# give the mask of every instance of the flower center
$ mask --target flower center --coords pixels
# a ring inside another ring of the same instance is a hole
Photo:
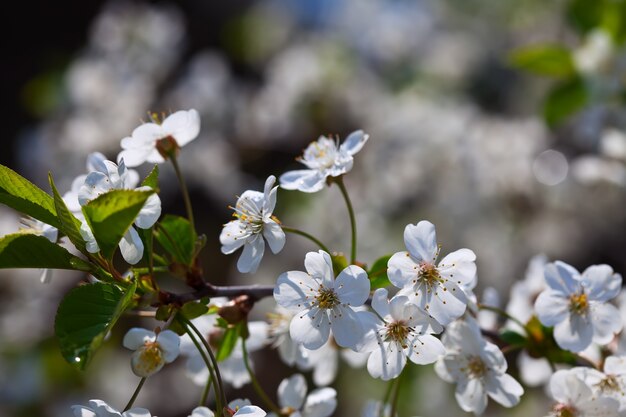
[[[318,293],[315,297],[315,301],[317,305],[320,309],[331,309],[335,307],[335,306],[339,304],[339,300],[337,295],[334,290],[335,289],[328,288],[321,286]]]
[[[386,324],[385,341],[389,342],[393,341],[399,343],[404,349],[406,346],[406,340],[411,330],[404,321],[394,321],[394,322]]]
[[[258,209],[255,203],[249,199],[244,197],[239,199],[237,202],[236,207],[231,207],[234,211],[233,216],[239,219],[243,224],[244,222],[246,228],[250,230],[254,235],[262,232],[264,224],[263,217],[263,211]]]
[[[425,262],[420,263],[419,278],[429,287],[436,286],[443,282],[443,281],[437,268],[434,264]]]
[[[570,296],[570,303],[569,308],[571,312],[578,314],[585,314],[588,309],[588,302],[587,295],[582,292],[579,294],[574,294]]]
[[[608,375],[608,376],[600,381],[597,385],[602,392],[621,392],[621,389],[619,384],[615,376],[613,375]]]
[[[555,417],[576,417],[578,416],[578,412],[574,407],[564,404],[557,404],[553,407],[552,414]]]
[[[484,376],[487,372],[489,368],[485,364],[480,357],[476,356],[471,356],[469,360],[465,369],[471,377],[480,378]]]
[[[147,341],[143,346],[136,350],[131,359],[131,365],[132,369],[137,376],[146,377],[151,375],[158,371],[164,366],[165,362],[161,348],[158,342],[154,341]]]

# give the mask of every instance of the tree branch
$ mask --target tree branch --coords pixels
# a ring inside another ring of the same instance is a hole
[[[161,291],[159,295],[159,304],[171,304],[182,305],[191,301],[199,300],[205,297],[227,297],[232,298],[244,295],[248,297],[250,301],[255,302],[263,298],[273,296],[274,285],[252,285],[230,286],[215,286],[209,283],[204,282],[202,287],[192,292],[181,294],[177,294],[165,291]]]

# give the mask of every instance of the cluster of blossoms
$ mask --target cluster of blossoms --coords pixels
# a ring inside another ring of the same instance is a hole
[[[349,264],[341,254],[332,253],[312,235],[285,226],[273,215],[279,190],[274,176],[267,177],[263,192],[246,190],[232,208],[235,219],[225,224],[219,238],[224,255],[243,249],[236,266],[241,273],[255,273],[263,258],[266,241],[274,255],[285,247],[285,232],[296,232],[318,244],[321,250],[305,254],[304,269],[281,273],[274,286],[260,296],[256,287],[228,293],[232,299],[218,297],[218,287],[194,279],[186,282],[197,292],[182,301],[171,301],[160,291],[153,306],[174,309],[164,328],[176,320],[181,338],[175,328],[150,330],[133,328],[124,336],[123,346],[134,351],[130,360],[133,373],[144,379],[153,375],[181,354],[187,357],[186,372],[195,384],[215,387],[216,412],[202,405],[192,411],[190,417],[224,416],[266,416],[265,411],[244,401],[227,403],[223,383],[239,388],[251,381],[273,416],[329,417],[337,407],[337,392],[328,386],[336,376],[340,356],[355,368],[365,367],[371,376],[396,384],[409,362],[418,365],[433,365],[438,377],[455,385],[455,397],[461,409],[481,415],[487,407],[489,398],[505,407],[517,406],[525,389],[510,373],[504,350],[521,350],[520,359],[551,362],[556,357],[571,368],[547,372],[527,385],[547,384],[555,403],[550,416],[616,416],[626,410],[626,358],[616,355],[615,336],[623,329],[619,311],[611,302],[621,293],[622,278],[607,265],[593,265],[581,273],[564,262],[535,261],[525,285],[517,286],[506,311],[478,301],[473,291],[477,284],[476,254],[467,247],[442,256],[434,225],[426,219],[404,227],[404,250],[386,257],[386,269],[374,272],[356,260],[356,236],[354,214],[341,178],[353,167],[354,158],[370,137],[361,130],[351,133],[342,144],[323,136],[308,146],[300,160],[308,169],[287,172],[278,178],[281,188],[312,193],[322,190],[326,185],[338,184],[347,203],[352,227],[352,258]],[[88,173],[77,178],[63,200],[81,222],[80,230],[88,253],[97,254],[101,249],[81,208],[112,190],[152,190],[139,186],[139,174],[127,168],[147,162],[160,163],[171,159],[177,172],[176,157],[181,147],[198,136],[200,120],[196,110],[178,111],[163,120],[141,125],[123,141],[117,164],[94,152],[87,160]],[[258,386],[248,354],[268,346],[275,347],[284,363],[312,373],[317,388],[309,393],[305,378],[300,372],[280,382],[276,405]],[[88,406],[73,406],[75,417],[115,416],[128,417],[150,417],[147,409],[133,408],[120,412],[100,400],[91,400]],[[124,261],[134,266],[144,258],[145,244],[134,227],[130,226],[118,244]],[[132,224],[141,229],[151,229],[161,216],[161,203],[156,193],[147,197]],[[257,298],[272,295],[277,305],[268,322],[248,320],[248,314]],[[28,230],[57,243],[58,231],[40,222],[27,220]],[[396,402],[369,404],[363,415],[395,415]],[[485,327],[479,311],[489,309],[509,319],[500,332],[493,317]],[[183,311],[189,301],[207,309],[187,319]],[[194,278],[198,267],[191,261],[183,275]],[[595,348],[603,368],[586,358]],[[384,274],[384,282],[375,284],[374,275]],[[130,279],[143,274],[131,268]],[[593,367],[573,366],[584,360]],[[192,210],[188,207],[189,224],[193,227]],[[224,344],[231,343],[227,354],[222,353]]]

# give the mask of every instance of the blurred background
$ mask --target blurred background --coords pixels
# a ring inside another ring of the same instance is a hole
[[[86,154],[98,150],[114,160],[120,150],[119,141],[147,118],[147,111],[164,112],[196,108],[203,120],[200,137],[186,147],[179,158],[191,191],[199,231],[209,237],[202,264],[214,283],[273,283],[280,272],[303,268],[304,254],[315,247],[292,234],[283,253],[266,256],[256,276],[242,276],[234,268],[238,255],[221,256],[218,238],[221,226],[231,218],[228,206],[246,189],[262,189],[265,177],[299,167],[294,158],[321,133],[344,136],[361,127],[371,136],[345,180],[355,206],[359,230],[359,260],[370,264],[380,256],[403,250],[403,226],[426,218],[435,224],[443,254],[467,246],[478,254],[478,296],[492,286],[505,306],[513,281],[523,278],[530,258],[538,253],[567,262],[582,270],[590,264],[607,263],[623,275],[626,271],[626,115],[624,111],[624,6],[622,1],[462,0],[257,0],[220,2],[187,0],[163,1],[18,2],[2,26],[5,57],[0,68],[3,132],[0,160],[46,190],[49,170],[62,193],[68,190],[74,177],[85,172]],[[69,406],[98,397],[121,409],[137,383],[129,368],[130,353],[120,346],[125,328],[154,325],[131,317],[123,320],[87,371],[79,372],[63,361],[53,336],[54,315],[61,297],[85,277],[78,273],[56,271],[50,285],[40,285],[38,271],[1,271],[0,276],[0,416],[71,416]],[[283,223],[311,231],[335,251],[349,251],[349,221],[337,187],[311,195],[280,190],[276,213]],[[185,376],[182,359],[149,380],[136,403],[163,417],[187,416],[201,393]],[[400,415],[465,415],[452,399],[454,387],[439,380],[429,366],[412,368]],[[367,398],[381,399],[387,385],[343,364],[334,385],[340,393],[337,416],[359,414]],[[549,406],[540,388],[534,388],[513,411],[490,404],[487,416],[544,416]],[[256,352],[258,374],[272,396],[279,381],[294,372],[280,364],[275,351]],[[164,211],[184,215],[184,208],[171,167],[162,165],[161,188]],[[0,209],[0,234],[18,230],[19,216],[2,205]],[[252,314],[261,321],[274,305],[267,299]],[[228,394],[257,400],[248,386]],[[511,357],[512,374],[518,375]]]

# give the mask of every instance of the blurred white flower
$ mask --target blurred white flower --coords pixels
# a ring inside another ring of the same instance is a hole
[[[350,134],[340,146],[333,140],[324,136],[320,136],[317,141],[310,143],[298,160],[309,169],[289,171],[280,176],[280,184],[282,188],[290,190],[297,190],[310,193],[320,191],[324,186],[327,176],[336,177],[351,171],[353,163],[353,155],[360,151],[369,138],[361,129]]]
[[[599,29],[595,29],[587,34],[581,47],[573,52],[573,57],[574,63],[579,72],[586,75],[593,75],[603,71],[607,66],[613,55],[613,42],[610,36],[606,31]]]
[[[353,309],[364,304],[369,294],[370,283],[366,271],[355,265],[351,265],[346,268],[334,279],[332,261],[329,254],[321,250],[317,252],[308,252],[305,258],[305,267],[308,272],[294,271],[286,272],[280,275],[274,290],[274,298],[279,305],[297,313],[292,319],[290,325],[290,334],[293,340],[301,344],[308,349],[318,349],[328,340],[332,328],[335,339],[340,346],[353,348],[362,337],[364,329],[360,318]]]
[[[596,417],[618,417],[619,402],[612,398],[594,395],[591,389],[577,376],[576,371],[570,370],[559,370],[552,375],[549,385],[549,391],[552,398],[557,402],[553,407],[548,417],[566,417],[573,416]]]
[[[544,269],[545,277],[548,288],[541,293],[535,303],[535,309],[540,322],[546,326],[554,326],[554,337],[558,345],[562,348],[576,352],[580,352],[589,346],[592,341],[599,344],[607,344],[613,339],[614,335],[622,329],[622,324],[619,312],[616,307],[607,302],[616,297],[621,289],[622,279],[621,275],[614,273],[612,268],[607,265],[594,265],[587,268],[582,275],[573,267],[560,261],[546,265]]]
[[[278,403],[281,408],[281,412],[292,417],[328,417],[335,411],[337,404],[336,398],[337,394],[334,388],[319,388],[312,391],[307,395],[307,386],[305,378],[300,374],[294,374],[294,375],[281,381],[277,391]],[[277,417],[276,413],[270,413],[269,416],[273,417]]]
[[[281,251],[285,243],[285,234],[279,224],[272,215],[276,202],[276,195],[278,186],[274,187],[275,177],[270,175],[266,181],[263,193],[257,191],[247,190],[238,198],[233,215],[238,218],[224,225],[220,235],[221,251],[225,254],[230,254],[243,246],[243,251],[237,263],[238,270],[243,273],[255,273],[263,257],[266,239],[271,251],[276,254]]]
[[[395,253],[388,262],[388,275],[392,284],[401,289],[398,294],[414,299],[417,305],[421,310],[435,318],[442,325],[446,325],[463,314],[466,308],[467,298],[461,286],[466,285],[474,280],[476,275],[475,253],[468,249],[461,249],[451,253],[444,257],[439,264],[435,265],[440,250],[436,239],[435,226],[427,221],[421,221],[416,225],[408,224],[404,231],[404,241],[408,251]]]
[[[132,328],[125,335],[123,341],[123,346],[134,351],[131,360],[131,367],[136,376],[143,377],[148,377],[159,371],[166,363],[171,363],[178,357],[180,350],[180,337],[174,332],[170,330],[166,330],[156,334],[155,332],[141,328]]]
[[[34,218],[26,217],[21,219],[22,226],[21,230],[38,235],[41,235],[53,243],[57,243],[58,235],[58,229]],[[52,270],[47,268],[41,269],[40,282],[46,284],[50,282],[52,275]]]
[[[188,417],[214,417],[214,415],[213,411],[206,407],[202,406],[198,407],[196,407]]]
[[[524,392],[522,386],[512,377],[505,373],[507,369],[507,363],[500,349],[495,345],[486,341],[482,336],[479,328],[474,321],[458,321],[454,322],[448,326],[442,340],[447,352],[435,365],[435,371],[445,381],[457,384],[455,394],[458,403],[464,411],[480,414],[486,409],[488,396],[505,407],[512,407],[518,404],[521,396]]]
[[[620,403],[620,411],[626,410],[626,356],[610,356],[605,359],[602,372],[593,368],[587,367],[576,367],[571,370],[591,388],[595,396],[604,396],[613,398]]]
[[[118,161],[123,159],[129,167],[137,167],[145,162],[156,163],[163,163],[165,160],[158,148],[161,140],[173,140],[172,145],[177,149],[186,145],[197,137],[200,129],[200,117],[195,108],[187,111],[182,110],[174,113],[165,118],[161,124],[153,123],[145,123],[135,129],[130,137],[126,137],[122,139],[121,144],[123,151],[118,154]]]
[[[89,400],[89,406],[75,405],[71,406],[74,416],[75,417],[151,417],[149,410],[136,407],[124,412],[120,412],[107,404],[106,402],[96,399]]]

